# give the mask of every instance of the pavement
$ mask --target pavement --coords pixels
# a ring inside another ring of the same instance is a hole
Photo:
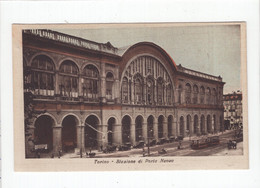
[[[227,131],[214,134],[214,136],[219,136],[220,140],[220,144],[212,147],[209,147],[197,150],[194,150],[190,148],[190,140],[199,138],[203,138],[202,137],[196,137],[196,136],[189,138],[190,137],[185,137],[182,142],[181,149],[178,149],[178,142],[167,143],[150,147],[150,157],[159,156],[211,156],[242,155],[243,153],[243,142],[238,143],[237,145],[237,149],[228,149],[227,147],[227,143],[234,135],[235,130],[227,130]],[[96,150],[92,150],[92,152],[96,153],[95,158],[101,158],[124,157],[143,157],[143,149],[141,148],[139,149],[133,149],[126,151],[116,151],[112,153],[104,153],[100,151]],[[66,153],[61,156],[61,158],[80,158],[80,155],[75,153]],[[160,150],[164,149],[168,152],[164,154],[159,154],[158,151],[162,151]],[[145,156],[148,156],[148,149],[149,148],[145,147]],[[85,155],[87,154],[83,154],[82,158],[87,158],[90,157]]]

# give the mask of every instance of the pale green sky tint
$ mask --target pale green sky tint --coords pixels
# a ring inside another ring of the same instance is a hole
[[[114,47],[121,47],[135,44],[136,43],[144,41],[152,42],[160,46],[167,51],[167,52],[173,59],[177,65],[181,63],[184,67],[217,76],[222,76],[224,82],[226,82],[224,89],[224,93],[227,93],[241,89],[240,84],[240,26],[238,25],[199,26],[188,26],[155,27],[144,27],[140,24],[135,27],[116,28],[94,29],[64,29],[54,30],[61,32],[102,43],[110,42]]]

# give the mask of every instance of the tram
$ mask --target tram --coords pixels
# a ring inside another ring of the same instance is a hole
[[[192,149],[200,149],[210,147],[216,145],[218,145],[220,143],[219,136],[214,136],[205,138],[197,139],[192,140],[191,145],[190,145]]]

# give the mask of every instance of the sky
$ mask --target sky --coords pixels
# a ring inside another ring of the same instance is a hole
[[[146,41],[155,43],[164,49],[170,55],[177,65],[181,64],[183,66],[190,69],[217,76],[221,76],[226,84],[224,86],[224,94],[239,90],[241,90],[240,81],[240,56],[241,52],[240,47],[240,25],[215,25],[193,26],[178,26],[168,25],[164,26],[160,25],[149,25],[137,24],[130,27],[126,25],[101,26],[84,29],[83,28],[57,29],[53,29],[56,31],[79,37],[101,43],[105,43],[109,41],[112,45],[118,48],[135,44],[136,43]]]

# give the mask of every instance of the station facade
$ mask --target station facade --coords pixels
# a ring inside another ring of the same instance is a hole
[[[165,50],[152,42],[142,42],[123,48],[117,48],[109,43],[99,43],[76,37],[50,30],[23,30],[23,68],[30,73],[24,77],[24,92],[31,92],[34,96],[33,102],[35,111],[45,112],[37,115],[28,126],[33,138],[34,143],[26,138],[25,143],[27,156],[37,144],[47,144],[49,149],[55,153],[67,146],[80,149],[105,147],[107,145],[120,145],[128,142],[134,145],[142,140],[147,143],[149,138],[158,140],[171,137],[213,134],[223,130],[223,89],[224,83],[221,78],[189,69],[175,63]]]

